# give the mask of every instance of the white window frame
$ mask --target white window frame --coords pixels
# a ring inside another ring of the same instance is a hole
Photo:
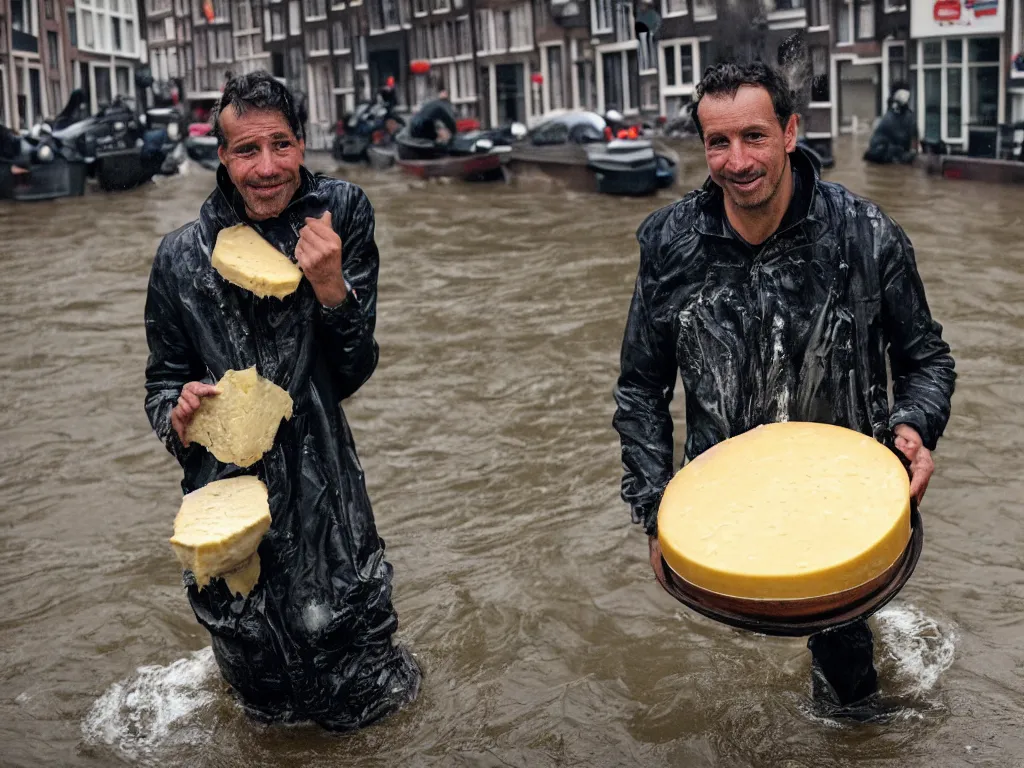
[[[701,72],[700,47],[701,38],[693,37],[659,40],[658,47],[659,98],[658,103],[659,114],[667,115],[667,98],[688,96],[692,97]],[[670,48],[674,60],[676,77],[678,82],[681,74],[681,48],[685,45],[691,45],[693,68],[692,81],[687,84],[668,85],[667,80],[666,57]]]
[[[596,35],[603,34],[611,34],[614,30],[614,11],[615,7],[614,0],[590,0],[591,10],[591,32]],[[606,26],[599,26],[600,17],[598,11],[598,4],[607,4],[607,20],[608,22]]]
[[[94,3],[83,0],[77,0],[75,9],[79,38],[79,48],[85,52],[110,55],[139,60],[142,54],[142,40],[137,8],[135,2],[119,3],[119,11],[110,11],[108,2],[104,4],[104,8],[96,8]],[[114,50],[109,20],[113,17],[119,18],[122,23],[122,50]],[[87,45],[83,22],[83,9],[89,11],[93,29],[93,45]],[[32,7],[33,23],[38,24],[38,13],[35,7],[37,0],[24,0]],[[130,38],[131,49],[125,49],[124,44],[130,41],[125,29],[128,22],[133,26]],[[129,7],[127,13],[120,11],[125,6]],[[107,32],[100,36],[101,27]]]
[[[922,39],[909,42],[917,45],[916,65],[907,65],[916,80],[918,127],[919,135],[923,137],[925,132],[925,108],[924,75],[926,70],[937,70],[941,71],[940,82],[940,138],[944,143],[966,145],[968,141],[968,124],[970,120],[970,69],[980,67],[998,67],[1001,74],[1005,72],[1006,48],[1006,34],[994,34]],[[961,68],[961,137],[950,139],[948,131],[948,94],[947,71],[957,67]],[[969,62],[969,44],[971,40],[983,37],[999,39],[1000,53],[998,62]],[[941,64],[923,64],[923,43],[935,41],[941,42]],[[961,62],[947,63],[947,40],[961,40],[962,50]],[[998,92],[997,113],[997,124],[1005,121],[1006,89],[1001,81]]]
[[[676,18],[688,15],[689,9],[687,0],[682,0],[682,11],[668,12],[668,4],[669,0],[661,0],[661,14],[663,18]]]
[[[563,103],[562,110],[566,109],[568,100],[564,87],[564,79],[566,63],[565,49],[561,41],[552,41],[538,44],[543,82],[543,86],[541,90],[542,104],[542,111],[545,115],[552,110],[551,101],[551,77],[549,61],[550,49],[557,48],[561,50],[563,84],[562,82]]]
[[[836,21],[836,46],[842,46],[853,45],[856,39],[856,13],[855,0],[839,0],[839,6]],[[839,21],[845,7],[849,21],[848,25],[849,39],[839,39],[840,31],[842,27]]]
[[[301,0],[290,0],[288,7],[288,22],[287,29],[289,37],[301,36],[302,32],[302,17]]]
[[[306,3],[311,0],[303,0],[303,14],[305,22],[315,22],[325,20],[327,17],[327,0],[322,0],[323,4],[323,13],[311,15],[306,15]]]
[[[876,35],[875,10],[875,0],[862,0],[855,5],[857,21],[854,34],[857,41],[873,40]],[[865,17],[870,19],[870,33],[864,33],[864,23]],[[863,9],[869,9],[869,13],[865,14]]]
[[[526,2],[517,4],[509,9],[510,13],[510,37],[507,50],[511,53],[530,52],[534,51],[534,28],[532,10],[532,3]],[[522,45],[513,45],[514,31],[518,31],[521,37],[524,33],[526,40]]]
[[[323,27],[318,27],[305,30],[304,41],[306,45],[306,55],[312,57],[317,57],[330,55],[332,44],[330,30]],[[315,48],[310,45],[311,40],[317,43],[325,43],[324,47],[317,47]]]
[[[606,44],[596,48],[595,66],[596,68],[598,112],[603,113],[607,110],[605,95],[604,68],[603,58],[607,55],[614,55],[620,58],[623,76],[624,95],[628,101],[629,106],[624,105],[621,111],[623,115],[636,115],[640,113],[639,100],[639,94],[632,92],[632,84],[629,77],[628,60],[628,52],[632,51],[637,53],[637,40],[627,42]]]

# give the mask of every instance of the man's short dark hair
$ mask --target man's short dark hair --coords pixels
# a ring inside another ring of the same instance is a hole
[[[753,86],[765,88],[771,97],[776,115],[783,129],[796,110],[796,97],[783,74],[777,69],[761,61],[756,61],[749,64],[719,63],[707,68],[696,88],[696,99],[693,107],[692,114],[700,139],[704,139],[703,128],[700,123],[698,110],[701,99],[707,96],[724,96],[734,97],[741,86]]]
[[[298,140],[304,138],[302,127],[294,97],[286,86],[263,69],[251,73],[240,75],[229,80],[226,84],[222,95],[214,110],[214,125],[213,132],[221,146],[227,145],[220,122],[220,114],[229,106],[233,106],[237,115],[241,115],[249,109],[278,111],[283,115]]]

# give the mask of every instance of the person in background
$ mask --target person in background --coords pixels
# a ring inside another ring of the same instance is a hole
[[[909,105],[910,91],[902,84],[898,84],[890,100],[889,108],[876,127],[871,137],[868,148],[863,157],[865,161],[880,164],[898,163],[907,164],[912,163],[919,149],[919,137],[916,117]]]
[[[189,602],[198,622],[209,631],[218,667],[248,713],[262,720],[311,720],[333,730],[351,730],[375,721],[416,698],[421,674],[410,653],[394,640],[399,621],[391,599],[393,570],[385,557],[352,434],[341,403],[360,389],[376,369],[379,353],[375,337],[379,261],[373,208],[365,193],[354,184],[310,173],[303,164],[305,147],[298,112],[290,91],[262,70],[229,81],[215,111],[220,162],[215,187],[194,220],[163,238],[153,262],[144,313],[149,355],[145,373],[145,410],[156,434],[183,468],[182,490],[187,494],[221,478],[254,473],[267,485],[272,523],[258,550],[262,572],[247,598],[235,596],[220,578],[200,589],[190,573],[184,574]],[[280,425],[273,447],[249,469],[222,464],[205,448],[186,439],[190,422],[226,371],[251,368],[289,392],[294,414]],[[295,293],[281,300],[260,298],[222,279],[209,260],[221,231],[239,224],[246,224],[301,267],[304,277]]]
[[[392,76],[388,76],[384,84],[378,91],[378,98],[381,104],[386,107],[389,113],[395,109],[398,100],[395,88],[395,78]]]
[[[685,459],[690,461],[720,442],[764,424],[785,421],[823,422],[857,430],[901,451],[909,463],[911,496],[921,501],[934,469],[932,454],[948,420],[955,378],[953,357],[929,309],[910,240],[901,228],[877,206],[835,183],[822,181],[811,158],[797,146],[798,119],[794,95],[784,77],[774,68],[759,62],[743,66],[723,62],[707,69],[696,90],[695,120],[711,176],[702,187],[649,216],[638,229],[639,269],[622,345],[613,424],[620,437],[623,466],[622,496],[648,535],[652,564],[658,559],[657,516],[661,497],[675,470],[670,402],[680,374],[686,401]],[[826,712],[858,716],[878,706],[872,634],[864,621],[810,636],[813,698]],[[890,402],[887,363],[891,365],[893,397]]]
[[[426,103],[420,109],[411,119],[409,125],[410,135],[414,138],[446,143],[457,133],[457,121],[449,99],[448,90],[440,83],[437,98]]]

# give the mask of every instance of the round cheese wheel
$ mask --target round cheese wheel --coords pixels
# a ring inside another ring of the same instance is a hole
[[[820,597],[854,588],[879,576],[903,554],[911,535],[909,477],[896,454],[870,437],[842,427],[804,422],[789,422],[763,426],[718,444],[684,466],[667,485],[658,513],[658,538],[666,564],[683,579],[704,590],[741,599],[802,599]]]

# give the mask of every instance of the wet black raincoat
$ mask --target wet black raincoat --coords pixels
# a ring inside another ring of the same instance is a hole
[[[146,371],[146,412],[155,431],[184,469],[183,492],[188,493],[218,479],[245,473],[258,475],[268,486],[272,525],[258,548],[262,575],[247,599],[235,598],[219,578],[200,592],[187,571],[188,596],[197,619],[211,634],[214,653],[222,674],[251,713],[271,719],[312,720],[335,730],[361,727],[416,697],[420,673],[409,653],[393,642],[398,620],[391,601],[392,566],[385,560],[352,436],[340,403],[370,378],[379,357],[374,336],[379,256],[374,237],[374,216],[370,202],[358,186],[302,171],[302,187],[281,217],[262,222],[248,222],[239,196],[221,167],[217,187],[203,205],[198,219],[163,238],[151,271],[145,315],[150,354]],[[256,366],[260,374],[287,390],[293,400],[293,417],[282,424],[273,448],[248,470],[222,463],[198,443],[184,448],[170,424],[170,413],[186,381],[216,382],[227,370]],[[210,256],[219,230],[245,221],[282,252],[292,255],[305,218],[329,211],[343,244],[343,274],[353,289],[342,306],[328,310],[319,304],[307,280],[286,299],[260,298],[223,280],[211,265]]]
[[[947,425],[955,377],[953,360],[928,307],[911,244],[902,229],[877,207],[837,184],[822,181],[810,157],[799,149],[790,156],[801,186],[807,191],[805,206],[756,249],[738,239],[726,222],[721,189],[709,179],[702,188],[649,216],[639,228],[640,266],[622,347],[614,423],[621,439],[624,474],[621,496],[631,506],[633,519],[654,535],[660,498],[673,473],[673,425],[669,410],[678,371],[685,391],[686,434],[685,457],[689,461],[717,443],[762,424],[795,420],[837,424],[889,442],[893,426],[904,423],[914,427],[931,450]],[[893,376],[893,404],[888,398],[887,353]]]

